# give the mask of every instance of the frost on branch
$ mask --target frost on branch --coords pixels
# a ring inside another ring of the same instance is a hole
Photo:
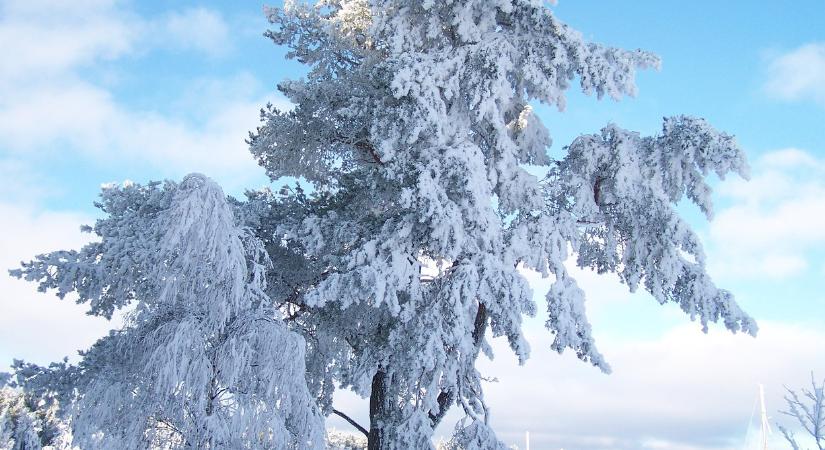
[[[323,421],[305,384],[304,339],[286,329],[275,301],[266,295],[266,275],[274,269],[260,241],[239,225],[219,186],[201,175],[189,175],[180,184],[172,183],[110,187],[103,191],[100,207],[109,216],[98,221],[93,230],[101,239],[77,251],[63,251],[40,256],[15,274],[40,283],[41,289],[56,288],[61,296],[74,291],[82,302],[90,303],[90,313],[110,316],[114,310],[129,305],[125,328],[110,333],[85,352],[79,365],[55,364],[47,368],[16,362],[16,383],[44,398],[56,397],[72,425],[75,444],[85,448],[113,448],[136,449],[160,446],[167,448],[323,448]]]
[[[572,349],[580,360],[589,362],[606,373],[610,373],[610,367],[596,348],[591,332],[591,327],[585,313],[584,303],[585,297],[583,292],[563,267],[556,271],[556,280],[552,285],[546,296],[548,304],[548,318],[545,326],[556,335],[550,348],[560,353],[568,348]]]
[[[818,450],[825,450],[825,381],[817,383],[812,372],[810,389],[803,389],[796,391],[786,387],[785,401],[787,409],[780,413],[794,418],[794,428],[801,428],[805,437],[799,440],[814,444]],[[791,446],[793,450],[801,450],[802,448],[795,433],[785,426],[779,424],[778,426],[785,439]]]
[[[603,129],[601,134],[578,137],[568,148],[568,154],[551,177],[556,192],[564,192],[573,199],[565,206],[582,225],[583,232],[577,239],[578,266],[595,268],[599,272],[615,272],[634,292],[641,283],[660,303],[675,302],[693,318],[698,318],[705,330],[709,322],[723,321],[729,330],[756,333],[756,324],[737,306],[729,292],[716,288],[705,271],[705,256],[697,236],[675,210],[676,205],[685,195],[710,217],[712,210],[710,191],[704,177],[711,171],[722,177],[731,170],[745,177],[748,169],[741,151],[732,138],[709,127],[703,120],[687,117],[666,118],[661,136],[643,137],[612,125]]]

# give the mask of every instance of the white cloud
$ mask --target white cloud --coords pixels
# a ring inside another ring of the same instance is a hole
[[[239,99],[225,102],[212,114],[195,123],[149,111],[132,110],[119,103],[104,89],[82,82],[77,82],[63,86],[40,86],[35,90],[8,94],[6,108],[0,108],[0,142],[18,152],[38,152],[45,148],[66,144],[75,151],[100,163],[146,164],[163,175],[179,175],[183,172],[200,171],[214,175],[253,176],[261,172],[248,151],[244,141],[248,132],[258,124],[258,111],[267,98]]]
[[[769,61],[768,70],[768,78],[764,86],[767,93],[773,97],[784,100],[812,100],[825,106],[825,42],[818,42],[804,45],[789,52],[776,56]]]
[[[145,18],[134,13],[122,2],[114,0],[90,0],[75,2],[65,2],[50,0],[11,0],[3,3],[0,24],[0,46],[3,50],[3,64],[0,68],[0,80],[13,81],[31,81],[32,77],[40,79],[52,76],[62,76],[74,69],[100,61],[116,59],[127,54],[154,49],[196,51],[211,56],[221,56],[231,47],[231,35],[224,19],[217,11],[201,7],[169,12],[162,16]]]
[[[817,159],[812,155],[802,150],[794,148],[787,148],[768,153],[762,156],[759,161],[760,165],[764,167],[786,169],[805,169],[821,171],[825,171],[825,161],[821,161]]]
[[[663,339],[602,342],[603,349],[615,372],[607,376],[580,362],[568,353],[560,357],[548,349],[552,338],[545,332],[528,334],[534,355],[521,369],[499,342],[498,361],[481,363],[482,373],[499,378],[499,382],[486,385],[486,398],[494,414],[492,420],[501,437],[516,444],[528,429],[536,447],[590,449],[614,448],[723,449],[742,447],[744,434],[757,392],[758,382],[766,385],[768,406],[772,416],[780,408],[784,384],[795,386],[804,384],[811,370],[825,374],[825,350],[822,346],[825,334],[821,331],[763,321],[759,337],[732,335],[716,327],[705,336],[693,326],[680,327],[669,332]]]
[[[0,48],[2,52],[3,63],[0,67],[0,83],[25,82],[63,76],[67,70],[99,61],[116,58],[132,50],[139,35],[139,23],[132,15],[118,10],[114,1],[94,1],[66,2],[42,0],[14,0],[3,2],[0,23]]]
[[[825,162],[806,152],[796,149],[785,149],[766,154],[755,162],[751,181],[728,179],[717,188],[721,198],[731,204],[721,209],[710,224],[708,252],[712,272],[725,276],[786,278],[803,273],[810,265],[810,259],[820,257],[825,247]]]
[[[0,184],[0,198],[11,200],[17,203],[32,203],[40,200],[47,196],[55,187],[39,179],[30,172],[29,166],[25,163],[21,161],[13,159],[0,159],[0,180],[4,180]]]
[[[0,297],[0,371],[6,370],[14,358],[23,358],[43,365],[66,356],[75,357],[77,350],[86,348],[110,329],[112,324],[102,319],[85,315],[85,308],[74,303],[71,298],[60,300],[52,294],[37,292],[35,284],[11,278],[6,270],[18,267],[21,260],[29,260],[39,253],[66,248],[78,248],[89,240],[89,236],[80,233],[79,225],[92,222],[89,217],[69,212],[53,212],[37,213],[30,208],[0,202]]]
[[[211,56],[223,56],[230,48],[231,44],[229,29],[223,18],[218,12],[201,7],[197,7],[178,12],[172,12],[154,23],[150,28],[159,33],[153,35],[155,43],[159,45],[174,46],[187,50],[196,50]]]
[[[196,81],[177,98],[169,98],[164,102],[181,107],[178,111],[162,113],[151,108],[138,109],[121,100],[109,89],[85,75],[95,73],[96,63],[128,56],[141,56],[152,49],[197,51],[212,57],[222,55],[231,48],[229,27],[219,13],[206,8],[192,8],[152,17],[139,17],[118,1],[86,0],[66,9],[65,2],[15,0],[3,4],[3,17],[0,21],[0,47],[6,53],[0,71],[0,147],[19,161],[37,158],[54,151],[73,152],[96,163],[150,169],[155,176],[178,176],[195,171],[203,172],[221,181],[230,180],[229,189],[240,187],[248,180],[260,178],[263,173],[250,155],[244,142],[248,132],[257,126],[259,108],[267,102],[280,100],[260,94],[260,84],[248,73],[224,79]]]

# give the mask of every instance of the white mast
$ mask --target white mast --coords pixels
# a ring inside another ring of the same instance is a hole
[[[526,431],[525,440],[526,446],[526,450],[530,450],[530,436],[529,431]]]
[[[759,384],[760,399],[761,409],[761,450],[768,450],[768,436],[771,432],[770,424],[769,423],[765,404],[764,391],[764,386],[761,384]]]

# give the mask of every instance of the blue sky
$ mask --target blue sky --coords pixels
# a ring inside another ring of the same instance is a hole
[[[504,350],[485,369],[501,381],[487,389],[497,428],[514,443],[529,428],[535,448],[617,448],[728,449],[743,441],[757,382],[765,382],[773,415],[780,406],[782,384],[801,385],[812,369],[825,376],[825,36],[825,0],[798,0],[791,4],[763,0],[693,1],[689,2],[560,0],[555,13],[590,39],[619,46],[652,50],[663,58],[662,70],[639,73],[637,98],[603,102],[571,91],[566,111],[538,107],[553,137],[555,155],[578,134],[594,132],[609,122],[648,134],[658,131],[663,115],[687,114],[705,117],[717,127],[737,136],[752,164],[752,180],[715,182],[716,218],[708,224],[690,205],[682,208],[704,239],[711,273],[720,285],[731,290],[763,327],[757,340],[713,330],[706,336],[672,305],[660,306],[645,294],[630,295],[616,280],[579,272],[597,339],[615,371],[608,378],[569,357],[548,353],[549,337],[541,328],[541,317],[526,323],[535,354],[525,368],[518,368]],[[0,241],[0,264],[4,269],[41,251],[76,247],[85,241],[76,229],[97,215],[92,204],[102,183],[129,179],[139,182],[203,171],[235,194],[268,182],[247,153],[243,138],[257,123],[257,110],[267,101],[282,102],[274,88],[280,79],[301,76],[302,68],[262,35],[267,26],[260,2],[0,0]],[[0,366],[17,356],[44,363],[86,347],[110,325],[82,315],[82,310],[15,280],[0,277]],[[344,395],[339,401],[363,419],[364,404]],[[538,300],[547,280],[533,280]]]

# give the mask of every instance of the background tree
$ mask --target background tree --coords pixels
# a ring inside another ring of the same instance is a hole
[[[825,381],[817,385],[812,372],[811,377],[811,389],[802,388],[799,392],[786,388],[785,398],[787,409],[781,413],[794,418],[797,424],[804,430],[807,439],[812,441],[818,450],[825,450]],[[777,426],[794,450],[798,450],[802,448],[793,432],[781,425]]]
[[[336,383],[370,398],[369,449],[431,448],[431,435],[450,407],[457,404],[467,417],[457,427],[454,444],[463,448],[503,448],[488,426],[489,413],[475,361],[481,351],[491,355],[488,336],[504,336],[522,363],[530,353],[521,331],[521,318],[537,313],[531,290],[520,270],[531,269],[556,279],[546,296],[547,328],[555,335],[554,350],[572,349],[580,359],[610,370],[594,344],[584,306],[584,294],[566,269],[572,254],[578,266],[616,274],[632,291],[643,285],[659,303],[673,302],[704,326],[719,319],[732,331],[756,332],[755,323],[707,275],[700,241],[674,209],[685,196],[711,218],[710,188],[704,179],[711,173],[748,175],[744,156],[731,136],[714,130],[702,119],[681,116],[665,119],[661,134],[647,138],[613,125],[575,140],[560,160],[548,157],[549,134],[530,106],[535,101],[564,108],[566,91],[576,79],[585,93],[614,98],[635,94],[634,70],[659,65],[654,55],[586,42],[580,34],[557,20],[543,2],[532,0],[480,1],[323,0],[312,6],[291,2],[267,12],[275,28],[267,35],[309,69],[305,78],[281,82],[278,89],[296,105],[288,112],[269,107],[262,112],[263,125],[249,138],[252,151],[273,180],[286,176],[305,178],[313,189],[287,191],[257,233],[273,247],[286,246],[303,257],[295,295],[297,316],[289,324],[306,337],[310,387],[328,415]]]
[[[21,391],[5,387],[0,387],[0,450],[38,450],[46,446],[57,449],[68,448],[69,437],[66,432],[65,425],[58,420],[55,409],[51,405]]]
[[[338,431],[333,429],[327,431],[326,450],[365,450],[367,446],[367,440],[365,436],[361,435]]]
[[[279,302],[265,295],[266,277],[272,263],[259,240],[243,228],[219,187],[202,175],[190,175],[179,184],[171,182],[105,188],[98,206],[108,216],[98,221],[93,231],[101,239],[77,251],[62,251],[40,256],[13,274],[40,282],[40,290],[55,289],[60,297],[75,291],[79,302],[89,303],[90,313],[110,318],[114,311],[129,306],[124,327],[99,340],[75,367],[64,362],[45,368],[16,361],[15,381],[33,396],[56,403],[70,422],[75,444],[82,448],[133,449],[156,448],[278,448],[324,448],[323,420],[305,384],[304,339],[288,330],[280,318]]]

